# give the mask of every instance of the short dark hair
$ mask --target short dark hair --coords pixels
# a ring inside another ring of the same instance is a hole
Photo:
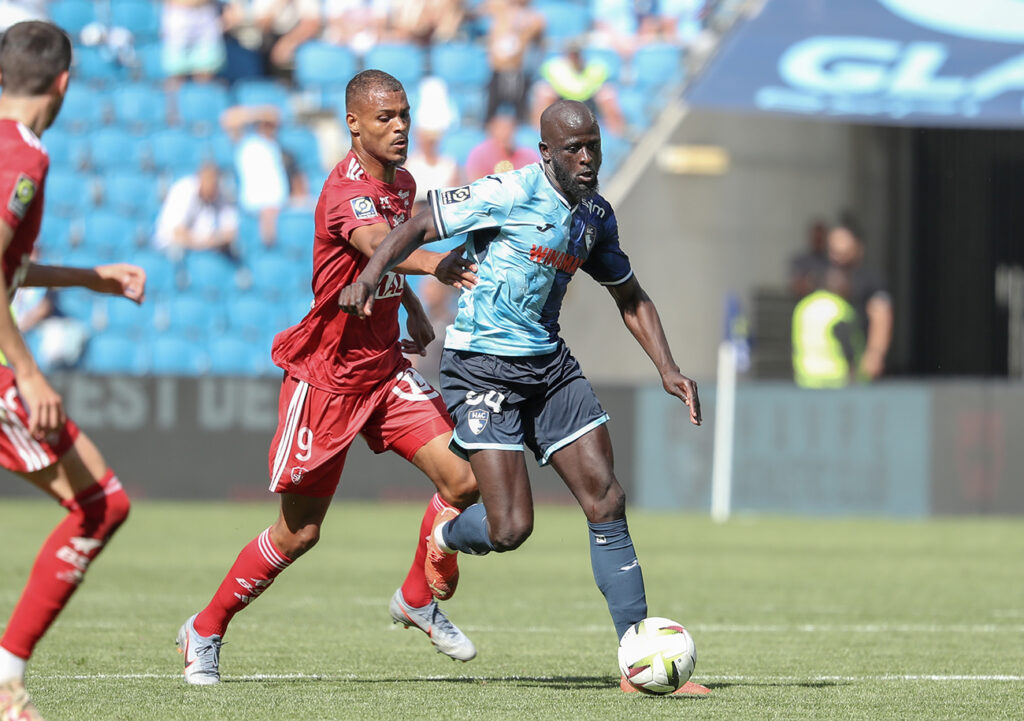
[[[355,75],[346,86],[345,100],[346,104],[346,111],[350,110],[360,97],[374,90],[380,89],[389,92],[404,92],[404,87],[395,77],[383,71],[376,69],[367,69]]]
[[[26,21],[17,23],[8,28],[0,40],[0,79],[4,92],[17,96],[32,96],[45,94],[59,75],[70,68],[72,49],[71,40],[65,32],[55,25],[42,21]]]

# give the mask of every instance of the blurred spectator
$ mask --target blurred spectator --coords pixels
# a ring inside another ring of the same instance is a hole
[[[545,21],[541,14],[529,8],[529,0],[493,0],[485,5],[484,11],[491,16],[491,27],[486,39],[486,43],[492,74],[488,89],[488,104],[485,118],[490,120],[502,105],[514,106],[516,121],[526,121],[529,79],[524,66],[526,52],[532,46],[540,43],[545,29]]]
[[[427,190],[450,187],[458,184],[458,166],[455,159],[441,153],[440,145],[441,133],[428,127],[415,129],[415,150],[408,158],[404,166],[412,175],[416,182],[417,190],[413,214],[418,213],[426,199]]]
[[[220,172],[216,164],[208,163],[202,166],[196,174],[185,176],[175,182],[168,191],[156,223],[154,243],[158,249],[176,258],[191,250],[215,250],[234,256],[238,225],[238,212],[236,206],[227,200],[222,193]]]
[[[840,224],[830,230],[827,237],[828,255],[831,265],[847,273],[849,277],[849,298],[858,315],[866,340],[866,345],[860,363],[860,375],[867,380],[875,380],[884,372],[886,356],[892,340],[893,322],[893,310],[890,296],[877,273],[863,266],[863,245],[856,225],[849,219],[845,219]]]
[[[579,101],[587,105],[599,118],[608,131],[616,135],[623,135],[625,124],[614,89],[607,81],[609,77],[609,70],[605,64],[596,60],[587,62],[583,56],[583,45],[578,39],[567,44],[564,54],[550,58],[541,65],[540,72],[542,80],[537,83],[534,104],[534,124],[539,126],[540,113],[559,98]]]
[[[487,125],[488,136],[485,140],[470,151],[466,164],[466,178],[471,182],[489,174],[497,174],[524,167],[540,159],[538,150],[516,145],[516,120],[509,115],[500,114],[494,116]]]
[[[164,0],[162,8],[161,28],[162,42],[162,65],[171,85],[188,78],[205,81],[210,80],[225,62],[225,51],[217,2],[210,0]]]
[[[596,44],[613,48],[623,57],[629,58],[637,48],[658,38],[660,33],[660,19],[657,13],[657,0],[596,0],[593,4],[593,20],[594,28],[593,39]]]
[[[840,388],[856,381],[864,347],[863,334],[856,310],[850,301],[851,277],[848,271],[832,267],[820,278],[821,286],[804,297],[795,307],[792,320],[793,364],[795,382],[801,387],[815,389]]]
[[[808,246],[807,250],[793,257],[790,262],[789,273],[789,287],[793,296],[798,299],[803,297],[821,286],[825,272],[829,264],[826,242],[828,231],[826,224],[820,220],[815,220],[808,229]]]
[[[389,38],[394,41],[414,43],[423,46],[427,46],[433,43],[443,43],[452,41],[459,32],[464,16],[464,8],[461,0],[391,0],[388,30]]]
[[[284,152],[277,138],[280,121],[278,108],[271,106],[234,106],[223,112],[221,119],[222,126],[235,143],[235,167],[239,185],[238,203],[242,210],[259,215],[260,236],[265,245],[272,245],[276,239],[276,224],[279,211],[289,200],[289,184]]]
[[[4,32],[9,27],[18,22],[33,20],[48,20],[46,0],[5,0],[0,3],[0,33]]]
[[[705,14],[707,10],[706,0],[658,0],[657,14],[659,27],[663,40],[677,43],[681,45],[688,45],[696,40],[703,30]]]
[[[227,0],[223,5],[222,16],[233,65],[226,74],[232,80],[259,75],[269,75],[290,80],[294,64],[295,51],[301,44],[318,36],[322,28],[320,0]]]
[[[327,26],[324,35],[326,41],[349,47],[357,55],[362,56],[384,36],[387,25],[389,4],[384,0],[324,0],[324,13]]]
[[[306,208],[312,211],[315,206],[316,199],[311,193],[309,180],[305,172],[292,154],[286,151],[282,152],[288,184],[288,194],[287,205],[292,208]]]

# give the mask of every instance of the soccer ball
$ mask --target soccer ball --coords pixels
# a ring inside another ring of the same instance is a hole
[[[696,651],[693,639],[687,630],[679,623],[663,617],[649,617],[630,627],[622,637],[618,651],[619,668],[622,674],[633,687],[642,692],[658,695],[671,693],[684,685],[690,677],[696,664]]]

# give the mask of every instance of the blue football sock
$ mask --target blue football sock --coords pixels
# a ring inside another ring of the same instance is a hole
[[[626,518],[604,523],[589,523],[592,571],[598,587],[604,595],[619,638],[624,634],[629,627],[648,616],[643,577],[628,529]]]
[[[487,521],[486,509],[482,503],[476,503],[463,510],[459,516],[444,525],[441,532],[444,543],[450,549],[476,555],[483,555],[495,550],[489,536]]]

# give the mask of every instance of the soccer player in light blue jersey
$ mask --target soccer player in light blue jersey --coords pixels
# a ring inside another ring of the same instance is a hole
[[[455,427],[450,449],[469,459],[479,485],[481,502],[456,515],[438,516],[428,547],[427,578],[435,592],[444,594],[443,579],[430,567],[455,551],[479,554],[509,551],[521,546],[533,529],[533,501],[523,450],[530,448],[540,464],[551,464],[578,500],[588,520],[594,578],[605,597],[619,638],[630,626],[648,616],[643,579],[626,522],[624,493],[614,474],[607,415],[559,334],[558,315],[568,282],[580,268],[609,289],[627,327],[656,365],[666,391],[688,404],[693,425],[702,423],[696,383],[682,374],[673,359],[656,308],[639,283],[620,244],[613,208],[597,193],[601,153],[600,129],[592,112],[582,103],[562,100],[547,108],[541,118],[541,162],[513,172],[487,176],[467,186],[431,191],[429,208],[391,231],[354,284],[343,289],[338,301],[344,311],[365,317],[373,313],[373,292],[380,277],[419,245],[466,232],[465,254],[478,266],[478,285],[462,293],[457,316],[447,332],[441,363],[441,391]],[[704,687],[688,683],[683,692],[707,693]]]

